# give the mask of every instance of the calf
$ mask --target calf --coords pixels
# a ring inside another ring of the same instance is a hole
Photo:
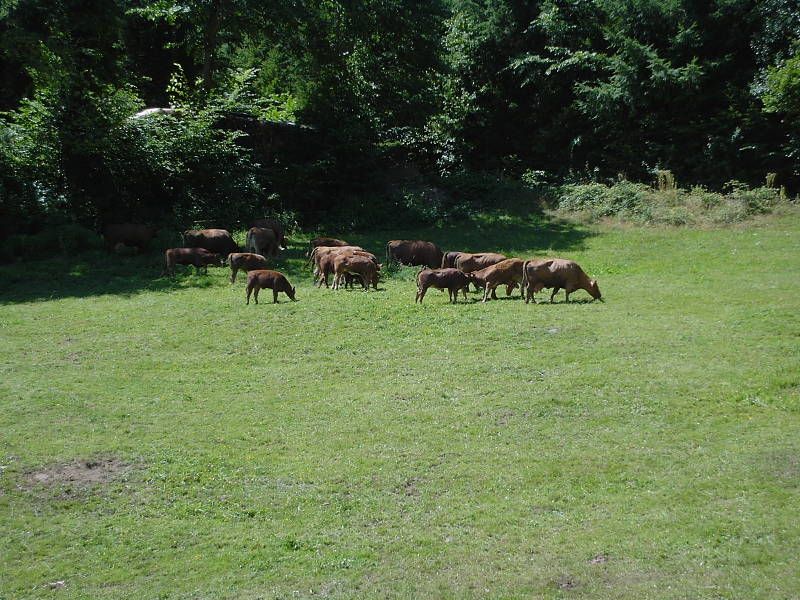
[[[231,270],[231,284],[235,283],[238,271],[242,270],[246,272],[259,269],[263,270],[268,268],[267,259],[262,255],[251,253],[232,253],[228,256],[228,260]]]
[[[291,286],[288,280],[282,273],[271,270],[253,270],[248,273],[246,292],[247,304],[249,305],[251,292],[254,292],[254,299],[256,304],[258,304],[258,297],[260,289],[265,288],[270,288],[273,292],[273,303],[278,303],[278,292],[284,292],[292,301],[296,301],[296,288]]]
[[[566,294],[566,302],[569,302],[569,294],[578,289],[582,289],[588,292],[593,299],[602,300],[600,291],[596,280],[590,279],[578,264],[573,261],[564,259],[527,260],[523,266],[523,276],[522,283],[527,304],[531,300],[536,303],[534,293],[546,288],[554,289],[549,300],[552,304],[555,294],[563,287]]]
[[[338,289],[341,285],[345,275],[349,273],[360,276],[365,291],[369,289],[370,283],[377,291],[377,286],[379,274],[380,266],[368,257],[355,255],[341,254],[334,257],[334,283],[333,288]]]
[[[506,285],[508,296],[514,288],[522,282],[524,260],[516,258],[510,258],[480,270],[468,273],[467,277],[478,285],[484,288],[483,302],[487,302],[491,293],[492,299],[496,299],[495,290],[499,285]]]
[[[462,289],[465,301],[467,297],[467,289],[470,282],[467,275],[455,268],[444,268],[442,269],[424,269],[417,275],[417,292],[415,302],[422,303],[426,292],[429,287],[433,287],[441,290],[448,289],[450,301],[457,304],[458,291]]]
[[[201,266],[207,274],[207,265],[222,265],[222,259],[220,255],[209,251],[203,248],[173,248],[165,251],[165,266],[162,275],[167,274],[174,277],[176,264],[189,265],[194,265],[198,274]]]

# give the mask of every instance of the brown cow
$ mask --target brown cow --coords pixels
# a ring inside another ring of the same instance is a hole
[[[354,246],[343,246],[338,248],[315,248],[316,255],[315,260],[316,266],[314,270],[314,275],[315,281],[321,288],[323,283],[328,287],[328,276],[335,271],[335,262],[337,257],[342,256],[363,256],[378,265],[378,258],[372,253]],[[352,285],[352,278],[349,273],[346,273],[347,283]]]
[[[206,229],[202,230],[188,230],[184,232],[184,243],[186,247],[204,248],[212,252],[219,253],[225,258],[231,253],[238,252],[239,248],[229,232],[223,229]]]
[[[404,265],[419,266],[426,266],[432,269],[440,268],[443,258],[443,253],[436,244],[427,241],[419,240],[392,240],[387,243],[387,262],[394,260]]]
[[[271,229],[275,234],[276,240],[280,249],[285,250],[287,246],[286,245],[285,231],[283,226],[278,220],[271,218],[265,218],[254,221],[251,225],[251,227]]]
[[[348,273],[358,275],[361,279],[365,291],[369,289],[370,283],[377,291],[377,286],[379,274],[380,266],[368,257],[345,254],[341,254],[334,257],[334,280],[333,289],[337,289],[341,287],[344,276]]]
[[[456,268],[456,262],[460,256],[467,253],[454,251],[444,252],[441,264],[441,269],[448,268]]]
[[[103,234],[107,247],[116,249],[119,245],[134,247],[141,251],[145,250],[155,235],[156,229],[147,225],[127,223],[122,223],[118,224],[109,224],[104,227]]]
[[[508,258],[505,255],[497,253],[461,253],[454,266],[465,273],[477,271],[498,263]]]
[[[252,227],[247,231],[245,247],[249,252],[265,256],[277,256],[279,250],[279,246],[275,232],[271,229],[265,228]]]
[[[314,247],[309,256],[309,264],[314,264],[315,277],[318,269],[320,259],[328,254],[344,250],[361,251],[365,251],[359,246],[337,246],[333,247],[325,246]]]
[[[517,258],[510,258],[497,263],[480,270],[466,274],[468,278],[484,288],[483,302],[486,302],[491,294],[492,299],[497,299],[494,293],[496,288],[500,285],[506,285],[508,296],[516,285],[521,284],[523,276],[523,265],[525,261]]]
[[[248,273],[246,292],[247,302],[245,303],[249,305],[251,292],[254,292],[254,299],[256,304],[258,304],[258,295],[261,288],[270,288],[273,292],[273,303],[278,303],[278,292],[284,292],[292,301],[296,301],[296,288],[291,286],[285,275],[279,272],[271,270],[253,270]]]
[[[565,259],[528,260],[524,263],[522,284],[526,294],[526,304],[531,300],[536,303],[534,293],[546,288],[554,289],[549,300],[552,304],[555,295],[561,288],[565,288],[566,302],[569,302],[569,295],[578,288],[587,291],[595,299],[602,300],[600,291],[596,280],[590,279],[578,264],[573,261]]]
[[[455,304],[457,301],[458,291],[462,289],[465,301],[467,298],[467,291],[470,281],[467,275],[455,268],[445,268],[441,269],[423,269],[417,276],[417,292],[415,302],[422,303],[426,292],[429,287],[433,287],[440,290],[448,289],[450,301]]]
[[[175,264],[190,265],[194,265],[198,274],[202,266],[206,274],[208,264],[222,266],[222,259],[219,254],[210,252],[203,248],[173,248],[165,251],[165,266],[162,275],[167,274],[175,276]]]
[[[259,269],[263,270],[268,268],[267,259],[262,255],[250,253],[232,253],[228,256],[228,260],[231,270],[231,284],[235,283],[238,271],[242,270],[246,272]]]

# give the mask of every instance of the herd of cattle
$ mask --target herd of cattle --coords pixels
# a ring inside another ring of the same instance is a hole
[[[574,261],[556,258],[525,260],[491,252],[484,253],[444,252],[434,243],[420,240],[391,240],[386,245],[386,261],[422,267],[416,277],[417,291],[415,302],[422,302],[428,289],[448,290],[450,301],[456,303],[459,290],[465,298],[470,285],[483,290],[483,302],[496,298],[496,289],[504,285],[509,296],[518,286],[526,302],[535,301],[534,294],[546,288],[552,290],[550,302],[561,289],[565,290],[567,303],[571,293],[580,289],[587,291],[594,299],[601,299],[600,287]],[[247,272],[246,300],[248,305],[252,294],[257,305],[259,291],[264,288],[272,289],[274,303],[281,291],[295,301],[296,290],[282,273],[269,269],[268,260],[287,247],[283,225],[273,219],[263,219],[253,223],[246,236],[244,253],[226,229],[189,230],[184,233],[184,247],[167,249],[165,253],[163,274],[174,275],[175,265],[190,265],[207,270],[208,265],[230,265],[232,284],[240,270]],[[364,289],[377,288],[382,265],[373,253],[340,239],[321,237],[311,240],[307,258],[313,269],[315,285],[329,287],[329,277],[333,274],[333,289],[350,286],[356,281],[360,281]],[[122,245],[145,248],[156,232],[145,225],[121,224],[108,226],[103,232],[107,243],[111,248]]]

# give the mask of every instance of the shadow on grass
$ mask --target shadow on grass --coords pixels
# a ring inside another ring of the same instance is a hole
[[[196,275],[193,268],[179,269],[175,279],[160,276],[163,268],[163,255],[159,250],[133,256],[121,256],[101,251],[94,251],[71,257],[64,256],[0,266],[0,304],[5,304],[72,297],[76,298],[106,295],[130,295],[145,291],[170,292],[188,288],[200,288],[216,285],[219,280],[214,274],[218,268],[209,267],[209,275]],[[484,216],[461,223],[410,229],[396,228],[365,233],[326,232],[330,235],[342,237],[371,251],[384,261],[386,242],[390,239],[423,239],[433,241],[445,251],[500,251],[512,256],[529,257],[544,253],[579,250],[591,232],[578,225],[548,219],[540,215],[524,216]],[[290,238],[289,246],[271,266],[287,275],[293,285],[311,281],[311,274],[305,254],[307,250],[307,235],[297,235]],[[390,271],[383,276],[383,281],[398,276]],[[245,278],[240,274],[235,285],[240,286]],[[226,280],[231,271],[224,268]],[[400,279],[408,278],[407,274],[399,274]]]

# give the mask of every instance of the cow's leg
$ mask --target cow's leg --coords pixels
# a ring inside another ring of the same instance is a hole
[[[273,303],[278,303],[278,293],[279,293],[277,289],[273,289]]]
[[[364,291],[368,291],[369,289],[369,280],[366,274],[363,273],[359,275],[361,278]]]
[[[235,283],[236,277],[238,271],[239,270],[233,267],[232,266],[232,271],[230,281],[231,284]]]
[[[553,291],[550,298],[550,302],[553,303],[554,301],[554,297],[560,290],[560,288],[559,287],[555,287],[553,290]]]
[[[491,299],[496,300],[498,299],[496,295],[496,287],[492,287],[491,290]]]
[[[484,289],[484,293],[483,297],[482,302],[485,303],[488,301],[491,290],[492,291],[488,283],[487,283]]]
[[[420,304],[423,302],[424,297],[427,290],[427,288],[423,288],[418,291],[418,296]]]
[[[247,300],[246,304],[249,305],[250,298],[253,287],[250,285],[248,285],[246,289],[246,296]]]
[[[468,286],[462,288],[463,295],[465,303],[467,300],[467,295],[468,287],[470,286],[466,285]]]

